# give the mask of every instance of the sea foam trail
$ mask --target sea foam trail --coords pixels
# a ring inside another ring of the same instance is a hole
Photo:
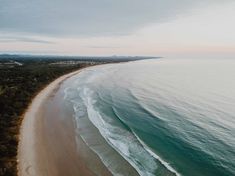
[[[161,162],[166,168],[177,176],[181,176],[178,172],[169,165],[170,164],[166,162],[149,148],[138,136],[137,134],[136,136],[136,133],[132,131],[133,133],[136,137],[146,150],[147,151],[155,158]]]
[[[99,112],[95,110],[94,105],[95,101],[92,98],[92,91],[85,87],[84,92],[83,100],[85,103],[87,108],[88,116],[88,117],[93,124],[98,129],[100,133],[110,145],[130,163],[137,171],[140,175],[144,175],[153,176],[154,172],[157,168],[156,164],[153,160],[148,162],[148,169],[147,169],[143,167],[147,167],[147,165],[145,166],[141,165],[139,160],[130,156],[132,155],[130,150],[134,150],[132,149],[138,150],[133,153],[137,154],[140,153],[145,156],[147,153],[136,142],[131,133],[123,129],[119,128],[118,127],[118,126],[114,127],[105,120]],[[148,156],[144,157],[148,159]],[[140,158],[144,159],[143,156]]]
[[[95,80],[95,71],[90,77],[86,77],[86,79],[76,80],[79,82],[79,86],[74,89],[70,88],[65,89],[65,99],[68,99],[73,105],[76,120],[78,129],[83,124],[85,119],[89,119],[92,123],[99,131],[99,132],[110,146],[114,149],[127,161],[133,166],[140,175],[144,175],[153,176],[157,173],[159,168],[169,175],[171,175],[170,171],[164,169],[161,163],[149,154],[130,130],[125,129],[119,119],[114,113],[115,118],[106,116],[106,115],[101,113],[96,107],[97,99],[95,96],[95,92],[88,88],[87,83]],[[103,162],[111,172],[115,175],[121,175],[117,168],[110,165],[110,159],[106,159],[111,156],[109,156],[103,151],[99,148],[95,147],[90,143],[88,138],[86,137],[88,134],[81,133],[81,131],[77,132],[82,138],[87,145],[100,157]],[[87,129],[92,128],[90,125]],[[73,83],[76,84],[76,81]],[[92,133],[91,131],[88,133]],[[125,173],[122,175],[126,175]]]
[[[149,60],[123,64],[107,65],[98,68],[94,68],[80,74],[70,86],[73,87],[73,94],[79,97],[73,101],[74,107],[77,101],[84,105],[77,104],[75,110],[78,116],[82,116],[77,112],[81,109],[85,109],[83,116],[112,149],[127,161],[137,170],[140,175],[168,175],[213,176],[217,175],[224,176],[231,176],[235,175],[235,115],[234,107],[235,103],[235,84],[234,80],[235,70],[235,61],[229,60],[203,60],[197,61],[193,60],[159,60],[157,61]],[[98,148],[94,148],[97,154],[101,156],[105,162],[109,156],[103,155]],[[83,133],[84,141],[89,139],[84,137],[88,135]]]
[[[100,134],[99,136],[99,132],[96,128],[91,122],[88,117],[88,111],[90,112],[90,116],[94,116],[92,114],[92,110],[88,110],[89,108],[85,105],[85,101],[83,101],[85,97],[89,99],[90,102],[90,99],[87,93],[87,89],[84,87],[86,84],[89,79],[78,79],[79,81],[78,82],[74,81],[73,82],[75,86],[67,87],[64,92],[65,92],[65,96],[64,97],[66,101],[67,101],[69,106],[73,106],[73,107],[75,114],[75,118],[77,129],[77,135],[79,136],[80,135],[82,139],[93,152],[96,153],[101,160],[110,172],[114,175],[120,176],[123,175],[138,175],[138,174],[134,169],[129,167],[127,161],[124,160],[104,139]],[[86,83],[84,81],[82,80],[86,80]],[[81,85],[79,86],[77,88],[77,85]],[[96,117],[96,113],[95,111],[95,115]],[[94,169],[94,166],[90,166],[93,167]]]

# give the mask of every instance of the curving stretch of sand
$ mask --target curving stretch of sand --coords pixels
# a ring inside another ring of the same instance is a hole
[[[66,116],[57,98],[56,93],[60,87],[62,82],[68,78],[80,72],[79,70],[60,77],[51,83],[36,96],[27,110],[25,114],[21,128],[19,145],[18,150],[18,176],[60,176],[87,175],[89,176],[94,174],[88,166],[89,164],[84,162],[83,157],[90,158],[90,166],[91,165],[95,165],[100,175],[111,175],[109,171],[104,166],[97,156],[92,154],[81,140],[74,140],[73,128],[74,128],[72,121],[67,118],[65,123],[63,120]]]

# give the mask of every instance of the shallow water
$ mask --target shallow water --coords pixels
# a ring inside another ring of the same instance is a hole
[[[181,60],[159,59],[157,60],[139,61],[120,64],[112,64],[88,68],[67,81],[64,98],[68,105],[73,107],[78,133],[87,145],[98,155],[109,170],[115,175],[137,175],[126,166],[126,161],[141,175],[157,175],[224,176],[235,175],[235,60]],[[95,142],[91,140],[95,134],[99,140]]]

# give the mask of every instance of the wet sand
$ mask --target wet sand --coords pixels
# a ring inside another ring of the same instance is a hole
[[[64,106],[60,100],[62,96],[60,88],[62,82],[73,75],[78,73],[79,71],[62,76],[50,84],[35,97],[25,114],[21,129],[19,146],[18,151],[18,176],[25,176],[79,176],[89,176],[96,175],[92,172],[95,170],[98,175],[110,176],[111,174],[98,157],[98,156],[91,151],[82,140],[81,138],[74,138],[75,128],[71,112],[64,109]]]

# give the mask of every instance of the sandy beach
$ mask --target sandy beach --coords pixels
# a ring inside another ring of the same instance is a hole
[[[91,151],[81,139],[75,140],[74,137],[74,125],[71,113],[64,110],[60,100],[61,96],[60,86],[66,79],[80,72],[81,71],[76,71],[58,78],[41,91],[33,100],[31,104],[26,111],[21,128],[19,145],[18,150],[18,176],[60,176],[85,175],[89,176],[94,174],[91,168],[95,166],[96,174],[101,175],[112,175],[96,155]]]

